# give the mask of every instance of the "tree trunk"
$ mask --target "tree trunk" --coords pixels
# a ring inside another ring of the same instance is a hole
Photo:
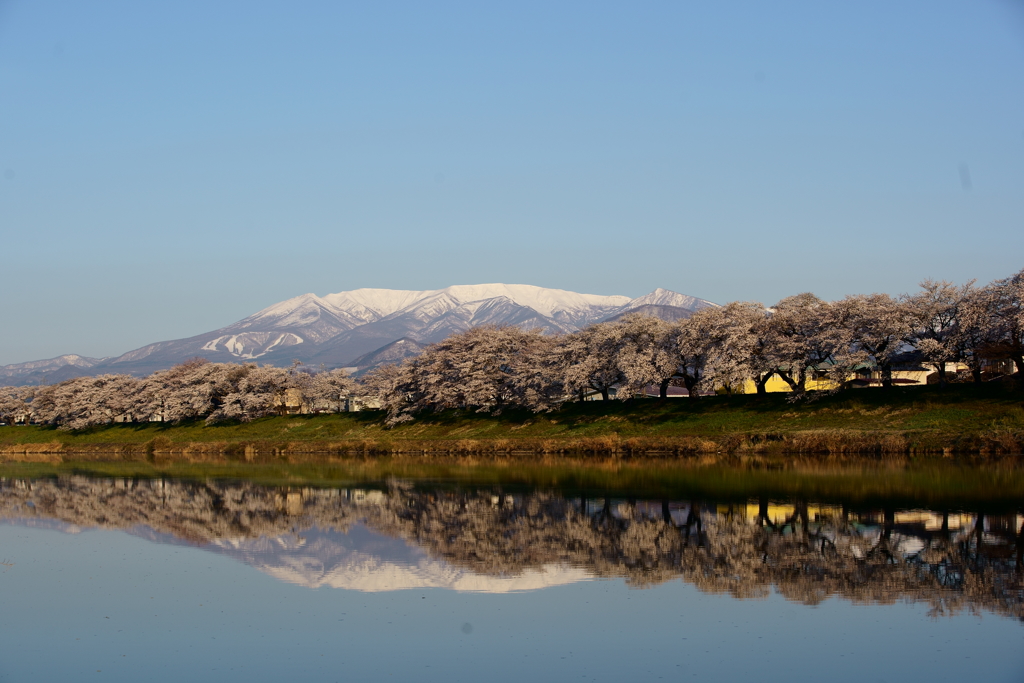
[[[603,387],[600,391],[603,401],[609,401],[610,399],[609,395],[609,391],[607,387]]]
[[[984,530],[984,514],[979,513],[976,518],[975,527],[974,531],[976,535],[977,540],[976,553],[979,559],[982,553]]]
[[[880,366],[881,373],[882,377],[882,388],[890,388],[893,386],[892,371],[891,365],[887,363]]]
[[[767,498],[761,497],[759,499],[758,520],[759,526],[764,526],[767,522],[768,526],[772,526],[769,517],[768,506],[768,502]]]
[[[665,379],[660,383],[659,390],[659,395],[661,399],[666,399],[668,396],[668,388],[670,384],[670,379]]]
[[[947,378],[946,363],[947,362],[943,361],[936,364],[937,374],[938,372],[939,386],[940,388],[944,388],[947,383]]]

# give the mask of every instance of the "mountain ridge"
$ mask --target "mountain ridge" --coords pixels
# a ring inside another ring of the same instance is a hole
[[[717,305],[710,301],[660,288],[636,299],[620,295],[595,295],[529,285],[492,283],[475,285],[457,285],[435,290],[358,289],[319,296],[310,292],[273,304],[222,328],[187,338],[155,342],[111,358],[95,359],[69,354],[48,360],[0,366],[0,382],[30,384],[64,380],[74,376],[119,373],[142,375],[166,368],[198,355],[215,362],[256,362],[287,366],[294,361],[327,367],[352,367],[357,360],[392,356],[386,349],[402,338],[421,347],[439,341],[448,336],[481,325],[511,325],[539,329],[546,333],[569,333],[598,322],[615,319],[631,311],[652,314],[672,320],[687,317],[701,308]]]

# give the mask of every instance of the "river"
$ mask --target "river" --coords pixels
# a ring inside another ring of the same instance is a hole
[[[514,681],[731,680],[781,681],[1024,680],[1024,500],[1017,498],[1018,473],[995,473],[991,489],[964,487],[962,473],[808,473],[772,477],[698,470],[674,478],[663,471],[560,469],[544,473],[437,471],[406,477],[334,472],[330,482],[280,470],[270,484],[264,476],[105,476],[72,468],[27,474],[6,470],[0,483],[0,606],[3,611],[0,681],[75,680],[172,681],[188,677],[219,681],[324,680]]]

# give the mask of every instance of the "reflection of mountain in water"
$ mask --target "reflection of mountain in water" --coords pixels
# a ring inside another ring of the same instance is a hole
[[[344,532],[314,527],[295,533],[272,537],[218,539],[202,548],[242,561],[279,580],[311,588],[328,587],[373,592],[420,588],[444,588],[459,591],[500,593],[532,590],[586,580],[590,577],[582,568],[552,566],[526,570],[514,575],[485,575],[429,558],[425,551],[400,539],[375,533],[361,523],[355,523]],[[134,530],[134,534],[159,542],[174,542],[172,537],[155,533],[147,527]]]
[[[1021,521],[1020,517],[888,509],[854,510],[803,501],[754,501],[748,504],[721,506],[702,501],[651,501],[567,498],[542,492],[514,496],[492,491],[423,491],[395,482],[386,490],[278,489],[246,484],[105,480],[72,477],[55,480],[0,482],[0,516],[29,523],[120,528],[161,542],[190,543],[243,561],[277,578],[309,587],[327,586],[372,591],[425,587],[488,591],[528,590],[596,577],[622,577],[637,587],[679,578],[709,592],[727,592],[738,597],[764,597],[772,590],[811,605],[833,595],[864,602],[925,601],[937,615],[975,608],[1023,618]]]

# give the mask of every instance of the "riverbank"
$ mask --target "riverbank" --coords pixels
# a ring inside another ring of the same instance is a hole
[[[944,389],[925,387],[853,390],[815,400],[790,403],[785,394],[708,397],[700,400],[678,399],[570,404],[560,411],[541,415],[517,411],[495,416],[459,411],[423,416],[411,423],[386,429],[381,412],[282,416],[235,424],[118,424],[71,433],[44,426],[0,426],[0,461],[64,462],[68,461],[309,462],[333,457],[428,456],[439,458],[487,457],[521,459],[574,456],[607,456],[629,458],[749,458],[767,460],[797,456],[860,457],[913,457],[994,456],[1024,452],[1024,407],[1021,394],[1001,386],[953,385]]]

